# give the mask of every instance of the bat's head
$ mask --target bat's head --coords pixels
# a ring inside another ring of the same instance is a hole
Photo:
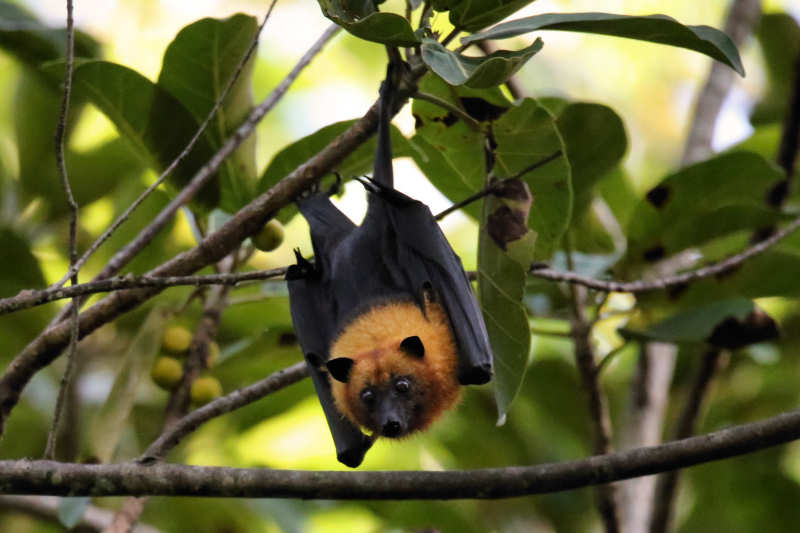
[[[459,395],[456,349],[447,323],[423,318],[420,312],[420,327],[417,335],[383,338],[376,344],[341,342],[332,351],[334,356],[327,363],[334,398],[339,411],[355,423],[383,437],[400,438],[426,428],[446,410],[454,405]],[[342,347],[350,345],[349,355],[342,355]],[[394,322],[395,330],[405,329]]]

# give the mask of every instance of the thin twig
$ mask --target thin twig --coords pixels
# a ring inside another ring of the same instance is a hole
[[[792,88],[787,106],[787,110],[784,120],[780,146],[777,161],[786,173],[786,182],[779,199],[775,199],[778,206],[782,205],[789,193],[789,186],[796,170],[798,151],[800,147],[800,53],[795,59]]]
[[[208,366],[209,345],[216,337],[223,311],[227,306],[227,296],[230,286],[215,286],[205,300],[203,315],[196,328],[183,367],[181,379],[175,389],[171,391],[164,412],[164,419],[162,433],[168,430],[177,420],[186,415],[189,410],[191,385]],[[147,502],[147,497],[130,496],[115,514],[111,524],[103,533],[127,533],[138,521]],[[233,269],[236,265],[232,256],[237,255],[237,249],[225,260],[221,261],[223,269]]]
[[[66,27],[67,37],[65,79],[60,111],[55,138],[56,159],[62,184],[66,195],[70,210],[69,235],[69,250],[70,272],[66,279],[70,279],[73,286],[78,285],[77,245],[78,205],[74,197],[69,181],[65,158],[65,140],[72,84],[72,77],[74,62],[74,33],[73,4],[72,0],[67,0],[67,23]],[[70,340],[67,355],[67,364],[61,380],[51,427],[49,431],[44,456],[48,459],[55,458],[56,446],[67,395],[74,372],[79,333],[78,307],[73,304],[70,316]]]
[[[0,461],[0,478],[3,492],[19,494],[90,495],[95,497],[137,494],[141,495],[359,500],[444,499],[495,499],[564,491],[648,475],[742,455],[800,439],[800,409],[763,420],[656,446],[644,447],[572,461],[538,465],[454,471],[308,471],[250,468],[205,467],[157,463],[150,465],[132,463],[97,465],[21,460]]]
[[[227,305],[228,286],[214,286],[206,298],[202,317],[197,326],[190,347],[189,352],[184,362],[182,377],[176,388],[171,392],[165,409],[164,428],[168,428],[177,420],[182,417],[188,412],[190,403],[190,391],[192,384],[208,366],[209,345],[216,337],[223,312]]]
[[[255,50],[261,33],[277,1],[273,0],[247,51],[235,70],[233,75],[214,104],[208,115],[183,150],[145,191],[94,241],[75,265],[70,270],[67,275],[53,286],[62,287],[66,279],[85,264],[96,251],[116,230],[123,223],[128,220],[133,211],[156,189],[169,177],[176,167],[186,158],[202,135],[224,102],[230,92],[235,85]],[[106,268],[94,279],[102,279],[110,276],[119,271],[130,259],[123,257],[117,258],[118,253],[111,260]]]
[[[575,357],[582,383],[588,397],[588,407],[593,436],[593,454],[604,455],[611,453],[611,426],[607,403],[600,387],[594,352],[590,339],[591,328],[585,315],[584,305],[586,290],[582,287],[570,285],[572,320],[571,332],[574,343]],[[616,499],[616,491],[613,485],[602,485],[596,491],[597,505],[606,533],[615,533],[619,531],[619,517]],[[567,251],[567,257],[571,257],[571,252]]]
[[[63,498],[52,496],[24,496],[2,495],[0,499],[0,509],[22,512],[47,520],[63,527],[59,517],[59,510],[63,502]],[[107,509],[89,505],[72,531],[100,531],[111,523],[113,513]],[[160,533],[160,530],[147,525],[137,525],[132,533]]]
[[[684,439],[694,434],[696,424],[700,414],[701,408],[707,395],[709,386],[718,366],[721,353],[720,349],[712,349],[703,358],[700,369],[694,381],[681,413],[675,435],[675,439]],[[678,470],[659,476],[656,485],[653,511],[650,524],[650,533],[665,533],[669,530],[669,526],[672,516],[673,503],[679,476]]]
[[[596,373],[600,374],[605,367],[621,352],[628,347],[628,343],[623,343],[611,350],[604,356],[603,356],[599,362],[596,366]]]
[[[159,287],[221,285],[235,286],[246,282],[263,280],[284,276],[288,267],[280,267],[275,269],[243,272],[200,275],[158,277],[146,276],[126,276],[110,278],[62,288],[51,288],[39,290],[26,290],[11,298],[0,299],[0,316],[17,311],[44,304],[61,299],[120,290],[150,287]]]
[[[207,421],[240,408],[261,399],[270,394],[297,382],[309,375],[307,366],[305,362],[300,362],[277,372],[249,386],[236,390],[209,403],[191,412],[177,421],[164,431],[158,439],[152,443],[139,459],[140,462],[147,463],[151,461],[163,459],[180,441]]]
[[[458,28],[454,28],[441,42],[441,46],[446,46],[462,31]]]
[[[463,120],[474,130],[482,131],[483,129],[479,121],[476,120],[465,111],[445,100],[434,95],[428,93],[417,91],[412,97],[415,99],[423,100],[442,108]]]
[[[764,252],[795,231],[800,227],[800,217],[797,217],[782,229],[776,232],[766,239],[755,244],[739,253],[717,263],[694,270],[671,276],[649,280],[640,280],[625,282],[609,280],[602,280],[582,276],[573,272],[556,270],[534,264],[529,272],[532,276],[555,281],[562,281],[602,291],[638,293],[666,289],[722,274],[737,267],[751,258]]]
[[[436,220],[440,220],[455,211],[479,199],[491,194],[503,185],[507,181],[518,179],[528,173],[541,167],[558,158],[562,154],[561,149],[557,151],[541,160],[530,165],[519,172],[507,178],[492,181],[482,189],[474,194],[443,210],[434,217]]]

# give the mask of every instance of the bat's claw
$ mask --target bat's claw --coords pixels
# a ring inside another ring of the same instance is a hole
[[[334,171],[333,173],[336,179],[335,180],[328,189],[326,193],[328,197],[332,196],[337,195],[341,192],[342,186],[343,181],[340,172]]]

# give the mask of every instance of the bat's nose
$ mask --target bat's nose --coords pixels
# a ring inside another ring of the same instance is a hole
[[[384,424],[382,428],[382,432],[383,436],[391,438],[396,437],[400,435],[402,431],[402,426],[398,421],[394,420],[389,420]]]

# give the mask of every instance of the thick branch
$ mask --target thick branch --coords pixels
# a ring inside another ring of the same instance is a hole
[[[664,417],[669,401],[669,391],[674,369],[677,347],[671,344],[653,342],[642,345],[639,353],[637,371],[631,383],[630,405],[628,418],[623,429],[622,443],[625,448],[656,445],[662,442],[662,429]],[[622,530],[627,533],[645,533],[649,528],[656,479],[652,476],[645,476],[623,483],[620,490],[621,498]]]
[[[733,83],[734,73],[731,69],[720,62],[714,60],[708,78],[699,95],[695,107],[694,114],[682,159],[683,166],[708,158],[712,153],[712,139],[718,115]],[[761,0],[736,0],[732,4],[727,17],[724,30],[731,38],[736,46],[740,46],[751,31],[761,12]]]
[[[329,499],[496,499],[569,490],[652,474],[749,453],[800,438],[800,409],[764,420],[657,446],[641,448],[569,462],[462,471],[305,471],[186,466],[157,463],[147,466],[136,463],[108,465],[88,465],[26,460],[0,461],[0,493],[109,496],[138,495]]]

